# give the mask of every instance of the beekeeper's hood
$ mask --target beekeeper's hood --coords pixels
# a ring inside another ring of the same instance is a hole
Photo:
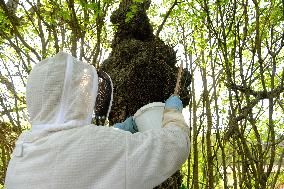
[[[68,54],[63,52],[61,52],[53,57],[44,60],[35,65],[28,78],[26,95],[28,112],[30,117],[30,122],[32,125],[32,130],[40,131],[44,130],[53,131],[76,127],[90,124],[95,107],[96,99],[98,95],[98,75],[96,69],[92,66],[75,59],[75,58]],[[111,102],[109,102],[108,113],[109,113]]]

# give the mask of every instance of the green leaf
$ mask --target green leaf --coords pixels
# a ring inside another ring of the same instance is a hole
[[[67,10],[63,10],[63,8],[60,12],[59,10],[59,15],[65,20],[67,20],[65,21],[71,20],[71,16],[69,11]]]
[[[130,11],[126,13],[126,15],[125,22],[128,23],[132,20],[138,10],[138,6],[135,4],[133,4],[132,6],[131,4]]]
[[[146,0],[133,0],[133,2],[138,3],[142,3]]]

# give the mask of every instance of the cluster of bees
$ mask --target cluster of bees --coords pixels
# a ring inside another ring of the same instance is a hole
[[[112,23],[117,26],[115,35],[112,44],[112,51],[108,59],[103,62],[101,69],[110,75],[113,83],[114,91],[112,107],[108,120],[110,125],[123,121],[128,117],[133,115],[143,106],[152,102],[163,102],[173,94],[176,82],[178,69],[175,65],[177,64],[176,53],[173,48],[167,45],[160,39],[153,34],[153,30],[145,11],[150,7],[145,2],[151,2],[148,0],[141,4],[136,4],[138,8],[136,13],[130,21],[126,22],[126,16],[133,4],[133,1],[123,0],[117,10],[112,14],[111,19]],[[181,82],[180,96],[185,107],[189,102],[189,87],[191,80],[191,76],[187,70],[184,70]],[[182,179],[180,172],[179,171],[155,189],[177,188],[181,185]]]
[[[131,22],[125,22],[125,18],[130,6],[122,5],[112,14],[111,20],[114,24],[118,24],[114,39],[112,43],[112,52],[108,59],[103,62],[101,69],[110,75],[114,86],[114,95],[111,114],[109,118],[110,124],[123,121],[128,117],[134,114],[138,109],[147,104],[153,102],[164,102],[174,91],[178,70],[176,66],[176,53],[173,48],[167,45],[160,39],[153,34],[152,27],[146,14],[145,6],[141,4]],[[182,86],[180,95],[182,100],[185,105],[188,104],[189,98],[189,94],[188,87],[190,83],[190,79],[184,79],[190,75],[188,74],[184,74],[181,85]]]

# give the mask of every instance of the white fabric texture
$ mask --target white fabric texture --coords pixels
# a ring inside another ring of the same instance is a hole
[[[72,127],[80,125],[85,125],[91,122],[92,115],[98,88],[98,77],[95,68],[90,65],[77,60],[69,54],[61,52],[54,56],[42,61],[35,66],[29,76],[27,84],[27,106],[33,130],[47,130],[49,131],[61,129],[67,127]]]
[[[81,62],[65,53],[60,53],[55,56],[37,64],[29,76],[27,88],[27,103],[33,130],[22,133],[17,142],[8,167],[5,183],[5,189],[106,189],[110,188],[117,189],[150,189],[160,184],[180,168],[180,166],[187,160],[189,147],[186,125],[181,114],[176,111],[166,111],[164,116],[167,120],[162,130],[151,130],[141,133],[132,133],[108,127],[90,125],[90,117],[95,102],[97,89],[97,75],[92,66]],[[176,117],[170,116],[174,114],[180,114]]]

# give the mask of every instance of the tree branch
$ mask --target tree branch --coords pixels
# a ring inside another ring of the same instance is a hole
[[[158,37],[160,33],[163,28],[163,27],[166,22],[166,21],[170,15],[170,14],[175,6],[178,4],[177,0],[174,1],[174,2],[167,12],[161,24],[158,28],[157,32],[156,33],[157,38]]]
[[[0,5],[4,11],[6,15],[11,23],[14,31],[16,35],[20,40],[26,48],[27,48],[32,52],[34,53],[37,58],[38,59],[40,60],[41,58],[34,48],[33,48],[25,41],[23,37],[18,30],[18,28],[17,28],[19,24],[18,22],[18,18],[15,15],[11,14],[11,10],[10,12],[9,9],[6,5],[4,1],[5,0],[0,0]]]

